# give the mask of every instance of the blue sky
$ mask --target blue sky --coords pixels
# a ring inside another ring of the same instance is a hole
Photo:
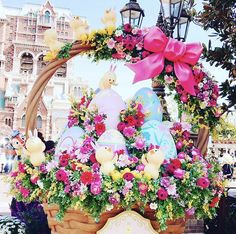
[[[67,1],[59,0],[51,0],[52,5],[59,7],[65,7],[71,9],[73,15],[85,16],[89,23],[91,29],[102,28],[101,19],[105,10],[109,8],[114,8],[117,12],[117,25],[121,24],[121,20],[119,11],[129,0],[101,0],[97,1],[91,0],[71,0]],[[91,62],[85,57],[76,57],[75,76],[80,77],[84,80],[87,80],[90,86],[96,89],[100,79],[104,73],[110,68],[110,62],[106,62],[102,61],[97,64]],[[133,73],[121,63],[117,63],[117,74],[119,86],[114,88],[125,99],[132,96],[136,90],[142,87],[150,87],[151,82],[147,81],[139,82],[138,84],[132,85]],[[151,26],[156,24],[157,19],[160,6],[158,0],[138,0],[138,2],[145,12],[145,17],[142,26]],[[205,32],[202,28],[191,23],[187,39],[187,42],[202,42],[207,44],[208,42],[210,32]],[[3,0],[3,5],[19,7],[22,7],[24,3],[31,2],[41,4],[45,3],[45,0],[10,0],[12,1]],[[208,64],[204,63],[207,69],[215,76],[218,81],[221,81],[227,78],[227,73],[219,68],[212,67]],[[198,10],[202,8],[202,1],[198,0],[196,2],[196,7]]]

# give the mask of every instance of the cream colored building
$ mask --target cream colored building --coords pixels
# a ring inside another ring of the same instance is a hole
[[[58,39],[63,42],[72,42],[73,34],[69,26],[69,22],[73,16],[68,8],[57,8],[47,1],[42,5],[32,3],[28,3],[19,8],[3,6],[0,0],[0,92],[0,127],[6,125],[13,129],[18,129],[24,132],[25,122],[25,113],[27,102],[27,96],[38,74],[46,64],[43,60],[43,56],[48,49],[43,42],[43,34],[45,30],[52,28],[56,30],[58,35]],[[53,78],[49,83],[44,92],[43,97],[38,110],[37,123],[38,130],[41,131],[46,139],[55,138],[65,125],[69,108],[68,95],[80,95],[81,86],[85,86],[80,79],[75,79],[73,72],[74,64],[70,61],[64,65],[55,73]]]

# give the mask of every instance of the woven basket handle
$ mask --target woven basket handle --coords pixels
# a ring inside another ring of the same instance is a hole
[[[82,45],[81,42],[78,42],[74,43],[69,53],[70,57],[68,58],[61,59],[55,60],[49,63],[42,71],[39,75],[34,84],[31,91],[30,91],[27,102],[26,115],[26,135],[28,138],[28,134],[29,130],[33,130],[36,126],[36,121],[38,108],[40,100],[41,100],[42,94],[47,84],[52,77],[56,70],[60,68],[62,65],[75,56],[92,48],[90,45]]]

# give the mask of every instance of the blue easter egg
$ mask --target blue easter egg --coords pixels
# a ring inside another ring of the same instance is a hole
[[[170,133],[168,128],[160,122],[156,120],[151,120],[143,124],[141,129],[141,133],[145,139],[148,146],[152,144],[153,145],[158,145],[163,152],[164,153],[165,159],[175,158],[177,157],[177,153],[175,143],[171,134]]]
[[[83,137],[85,133],[83,129],[81,127],[77,126],[74,126],[70,128],[66,128],[60,137],[55,149],[55,154],[56,156],[60,155],[60,153],[66,150],[69,151],[76,148],[78,149],[82,144],[83,142]]]
[[[154,91],[153,91],[149,88],[142,88],[136,92],[134,96],[134,100],[136,100],[140,102],[143,106],[143,110],[146,116],[144,119],[144,122],[146,122],[150,120],[155,120],[162,121],[163,113],[161,103]]]

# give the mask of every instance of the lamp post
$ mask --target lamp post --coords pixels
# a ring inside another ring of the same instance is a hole
[[[131,0],[120,10],[122,21],[123,26],[124,24],[128,23],[133,26],[136,26],[140,28],[142,23],[143,17],[145,16],[144,11],[139,5],[136,0]]]

